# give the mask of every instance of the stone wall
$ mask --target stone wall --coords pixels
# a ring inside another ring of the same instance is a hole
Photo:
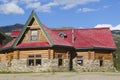
[[[69,59],[64,59],[64,67],[65,67],[69,68],[70,62],[69,64]]]
[[[0,62],[0,71],[3,72],[5,71],[6,72],[9,70],[7,66],[7,63],[9,62],[5,61],[4,62]]]
[[[11,67],[8,67],[8,62],[7,61],[0,63],[0,70],[1,72],[5,71],[20,72],[37,72],[46,71],[50,71],[54,69],[56,70],[60,70],[60,68],[64,68],[69,69],[69,61],[70,60],[66,59],[62,62],[64,62],[62,67],[58,67],[58,59],[50,59],[42,58],[42,64],[37,66],[27,66],[27,59],[13,59],[11,62]]]
[[[63,64],[62,66],[58,66],[58,59],[52,59],[42,58],[42,64],[38,66],[27,66],[27,59],[13,59],[11,62],[11,67],[8,67],[8,62],[6,61],[0,63],[0,71],[3,72],[1,71],[5,71],[8,72],[6,71],[21,72],[39,72],[44,71],[59,70],[57,71],[63,70],[61,71],[69,70],[70,65],[69,63],[69,59],[64,59]],[[76,61],[77,60],[73,60],[73,69],[75,69],[77,71],[89,72],[98,71],[114,71],[114,69],[113,62],[110,60],[104,60],[104,64],[101,68],[100,65],[100,61],[98,60],[84,60],[83,62],[83,66],[79,66]]]
[[[110,60],[104,60],[103,64],[104,62],[104,64],[101,68],[100,65],[100,61],[98,60],[84,60],[83,62],[83,66],[78,65],[76,61],[77,60],[73,60],[73,69],[77,70],[75,71],[89,72],[94,72],[98,71],[103,72],[110,71],[114,71],[114,66],[112,61]]]

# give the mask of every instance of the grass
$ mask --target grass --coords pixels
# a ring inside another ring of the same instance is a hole
[[[3,72],[0,72],[0,74],[21,74],[30,73],[34,73],[32,72],[15,72],[7,71],[9,72],[5,71],[1,71]]]

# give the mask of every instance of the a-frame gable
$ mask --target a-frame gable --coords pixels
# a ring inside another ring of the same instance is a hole
[[[37,22],[39,27],[43,33],[50,45],[51,47],[53,45],[52,41],[51,41],[46,32],[41,23],[39,19],[34,11],[32,11],[30,16],[27,21],[20,33],[18,37],[17,36],[16,40],[12,46],[13,47],[15,47],[17,45],[24,34],[27,28],[32,20],[33,19],[35,19]]]

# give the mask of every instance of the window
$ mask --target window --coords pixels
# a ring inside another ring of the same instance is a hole
[[[36,63],[37,67],[39,65],[41,65],[41,55],[36,55]]]
[[[34,66],[34,59],[29,59],[28,64],[30,66]]]
[[[77,56],[77,64],[80,66],[84,65],[83,64],[83,56]]]
[[[31,40],[35,41],[36,40],[38,39],[38,31],[36,30],[31,30]]]
[[[62,66],[63,62],[62,61],[62,54],[58,54],[58,66]]]
[[[64,32],[61,32],[58,34],[59,36],[60,37],[63,39],[67,37],[67,36]]]
[[[37,66],[41,65],[41,55],[29,55],[28,58],[28,66]]]
[[[99,56],[100,66],[101,68],[103,65],[103,57]]]

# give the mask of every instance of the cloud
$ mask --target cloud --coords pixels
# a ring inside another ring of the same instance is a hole
[[[104,5],[103,8],[106,9],[110,7],[110,5]]]
[[[120,30],[120,24],[116,26],[113,27],[111,24],[98,24],[94,27],[97,28],[103,28],[107,27],[111,29],[109,30]]]
[[[38,10],[36,11],[47,12],[51,12],[51,7],[58,5],[57,3],[50,2],[50,3],[42,5],[41,4],[40,2],[35,2],[37,3],[30,3],[25,7],[28,8],[32,8]]]
[[[0,2],[7,3],[9,1],[7,0],[0,0]]]
[[[53,0],[56,2],[63,7],[61,8],[64,9],[70,9],[74,7],[79,5],[86,4],[94,2],[99,2],[101,0]]]
[[[86,8],[81,8],[77,10],[79,11],[77,12],[86,12],[97,11],[98,9]]]
[[[25,9],[35,9],[36,11],[43,12],[50,12],[52,11],[52,7],[59,7],[61,9],[65,10],[73,8],[79,5],[81,5],[95,2],[99,2],[101,0],[45,0],[47,1],[43,0],[0,0],[0,11],[1,11],[0,13],[7,14],[11,14],[9,13],[16,14],[23,14]],[[90,9],[84,8],[83,11],[85,12],[92,11],[92,9]]]
[[[0,13],[4,14],[8,14],[12,13],[13,14],[24,14],[24,10],[14,3],[10,2],[12,3],[8,3],[1,5],[0,6]]]

